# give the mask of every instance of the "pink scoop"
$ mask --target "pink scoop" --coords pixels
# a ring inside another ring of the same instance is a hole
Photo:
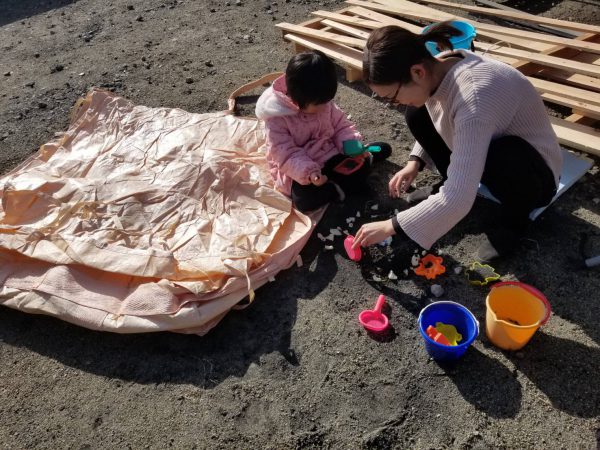
[[[359,321],[363,326],[367,330],[375,332],[382,332],[388,327],[389,323],[388,317],[381,313],[382,308],[385,303],[385,295],[379,295],[378,299],[374,310],[366,310],[362,311],[359,315]]]
[[[362,252],[360,246],[354,249],[353,250],[352,246],[354,242],[354,236],[350,235],[349,235],[345,238],[344,242],[344,246],[347,253],[350,259],[354,261],[359,261],[362,257]]]

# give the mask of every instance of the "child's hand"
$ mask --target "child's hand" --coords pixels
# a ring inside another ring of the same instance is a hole
[[[312,184],[316,186],[321,186],[327,182],[328,180],[327,176],[320,173],[322,172],[319,171],[311,173],[309,177]]]

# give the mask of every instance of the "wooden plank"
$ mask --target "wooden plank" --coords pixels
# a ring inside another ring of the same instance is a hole
[[[514,49],[476,41],[475,46],[479,49],[491,54],[496,54],[513,57],[526,61],[533,62],[545,66],[598,78],[600,77],[600,66],[575,61],[544,54],[536,53],[518,49]]]
[[[310,13],[320,18],[333,20],[339,23],[342,23],[350,25],[369,29],[373,29],[381,27],[380,23],[375,21],[367,20],[337,12],[330,12],[320,10]]]
[[[346,79],[349,83],[350,82],[362,81],[362,71],[352,67],[346,67]]]
[[[570,122],[563,119],[559,119],[551,116],[549,118],[555,132],[561,144],[598,156],[600,156],[600,131],[588,126],[577,123]]]
[[[595,120],[585,116],[577,113],[574,113],[564,119],[568,122],[577,123],[584,125],[590,126],[599,125],[599,123]],[[598,128],[598,126],[595,127]]]
[[[568,38],[573,38],[578,37],[579,33],[564,29],[555,27],[544,26],[529,24],[528,26],[543,31],[552,33],[556,33],[560,36]],[[520,12],[524,13],[524,12],[514,8],[489,0],[475,0],[476,3],[479,3],[489,7],[506,10],[507,11]],[[532,15],[530,12],[526,14]]]
[[[362,52],[358,50],[341,45],[305,36],[300,36],[292,34],[286,34],[285,39],[298,44],[304,47],[321,51],[330,57],[342,63],[342,64],[362,71]]]
[[[358,6],[349,9],[349,11],[359,16],[371,19],[380,22],[381,26],[388,25],[395,25],[401,27],[410,31],[414,33],[420,33],[422,28],[401,20],[373,11],[369,9]],[[356,4],[360,3],[361,4],[368,3],[358,0],[350,0],[346,3]]]
[[[316,38],[325,41],[349,46],[362,49],[366,45],[366,40],[341,35],[329,32],[287,23],[280,23],[275,26],[285,31]]]
[[[540,93],[541,97],[546,101],[563,106],[571,108],[579,114],[596,120],[600,120],[600,107],[586,103],[577,101],[569,98],[554,94],[546,93]]]
[[[521,20],[534,23],[559,27],[580,32],[600,33],[600,26],[584,24],[557,19],[554,19],[541,16],[535,16],[520,12],[520,13],[508,11],[498,10],[491,8],[480,7],[454,3],[443,0],[418,0],[421,3],[431,4],[441,6],[498,17]]]
[[[444,13],[444,16],[437,10],[405,0],[373,0],[380,4],[388,6],[389,12],[413,19],[423,19],[429,21],[452,20],[461,20],[471,24],[476,28],[478,36],[493,39],[500,36],[509,36],[526,40],[547,44],[561,45],[572,48],[593,53],[600,54],[600,44],[596,42],[592,42],[555,36],[491,24],[484,23],[454,15]],[[512,44],[519,41],[511,42]]]
[[[430,21],[451,20],[459,19],[464,21],[465,19],[455,16],[449,16],[430,13],[426,14],[402,8],[401,9],[383,4],[376,4],[363,0],[347,0],[346,3],[360,6],[366,11],[376,10],[390,13],[414,19]],[[533,49],[540,51],[545,50],[550,45],[536,41],[532,41],[508,35],[501,35],[483,30],[478,29],[478,37],[493,41],[494,42],[501,40],[508,44],[518,48]],[[396,25],[406,28],[410,27],[410,31],[420,34],[423,27],[415,26],[402,21],[402,24],[396,23]],[[356,13],[356,10],[351,8],[350,11]],[[409,4],[414,6],[416,4]],[[383,19],[380,20],[385,23]],[[431,9],[426,7],[423,8]]]
[[[327,26],[338,31],[341,31],[351,36],[363,39],[364,40],[368,39],[369,35],[369,32],[360,30],[360,29],[344,24],[329,19],[325,19],[321,22]]]
[[[600,94],[586,90],[554,82],[533,77],[528,77],[529,80],[534,86],[538,92],[551,94],[569,98],[577,102],[584,102],[594,106],[600,107]]]

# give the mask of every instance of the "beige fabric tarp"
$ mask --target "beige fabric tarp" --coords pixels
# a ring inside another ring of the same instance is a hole
[[[0,304],[31,313],[48,314],[88,328],[124,333],[168,330],[204,334],[233,307],[279,271],[294,264],[313,227],[315,221],[293,209],[288,198],[274,190],[264,155],[264,129],[261,121],[233,116],[230,111],[197,115],[182,110],[138,106],[109,92],[94,90],[76,106],[70,127],[57,141],[42,146],[39,152],[0,180]]]

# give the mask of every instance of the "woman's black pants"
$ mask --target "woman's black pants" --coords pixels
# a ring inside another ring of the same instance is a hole
[[[556,188],[553,173],[537,150],[526,141],[518,136],[503,136],[491,141],[481,181],[501,203],[504,225],[519,227],[526,226],[530,212],[535,209],[549,204],[556,192]],[[412,134],[432,160],[444,180],[447,180],[447,172],[450,162],[450,150],[435,128],[426,107],[409,107],[406,112],[406,122]]]

